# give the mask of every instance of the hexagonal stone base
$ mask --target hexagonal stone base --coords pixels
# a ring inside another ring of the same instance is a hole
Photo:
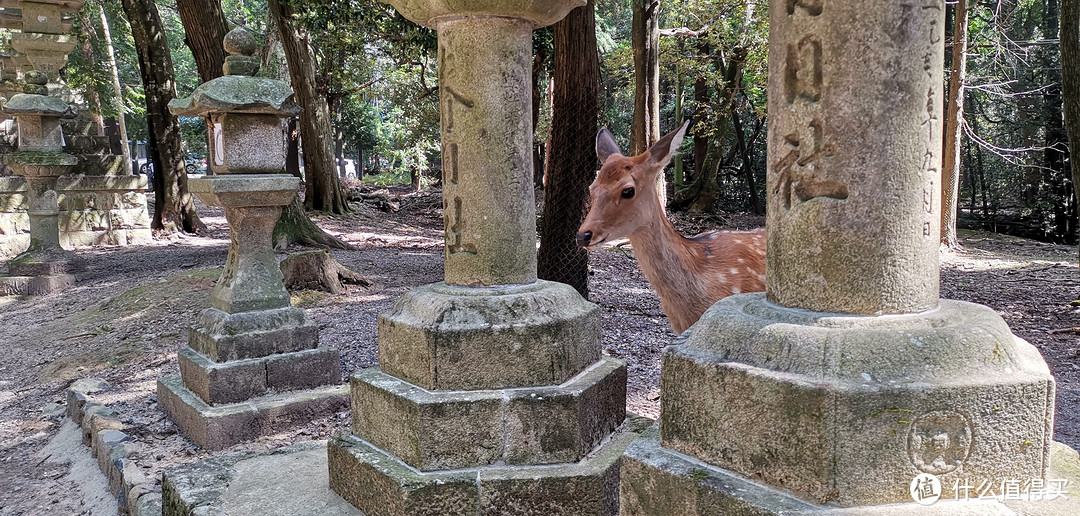
[[[1053,419],[1054,381],[1037,350],[1014,336],[996,313],[981,305],[943,300],[939,309],[919,314],[875,317],[815,313],[784,308],[766,302],[763,294],[733,296],[717,303],[664,354],[662,373],[661,442],[668,448],[817,502],[851,506],[910,501],[909,482],[920,473],[934,474],[950,485],[959,478],[979,478],[998,484],[1003,480],[1041,478],[1046,474]]]
[[[684,515],[709,516],[765,516],[769,515],[846,516],[999,516],[1008,514],[1054,516],[1080,515],[1080,500],[1075,497],[1057,497],[1052,500],[966,500],[955,492],[951,484],[943,485],[940,499],[930,505],[917,505],[910,496],[905,503],[844,508],[817,505],[795,497],[789,492],[771,488],[661,446],[657,426],[652,426],[628,447],[622,459],[620,495],[622,516],[661,516]],[[1060,443],[1052,443],[1053,463],[1048,478],[1066,480],[1070,486],[1080,483],[1080,459],[1075,451]]]
[[[619,457],[650,421],[628,416],[625,424],[600,447],[579,462],[554,466],[494,466],[448,471],[420,472],[355,436],[340,436],[330,441],[328,448],[331,489],[369,516],[451,516],[488,514],[525,516],[586,515],[611,516],[618,514]]]
[[[64,290],[75,285],[76,279],[74,275],[66,274],[39,276],[6,276],[0,275],[0,296],[40,296]]]
[[[241,403],[212,406],[184,387],[179,375],[160,378],[157,385],[158,404],[180,429],[184,436],[199,446],[210,449],[222,449],[237,443],[254,439],[328,414],[345,410],[348,404],[348,390],[346,385],[333,385],[310,389],[291,391],[254,398]]]
[[[209,404],[215,405],[240,402],[274,391],[290,391],[340,383],[340,355],[335,348],[323,347],[289,353],[270,355],[266,357],[222,362],[216,362],[189,347],[178,350],[178,361],[184,386]]]
[[[57,247],[56,248],[32,250],[24,252],[12,259],[9,263],[9,273],[13,276],[46,277],[67,276],[81,272],[86,269],[85,259],[70,251]]]
[[[579,460],[622,423],[625,411],[626,366],[620,361],[606,357],[562,385],[486,391],[429,391],[387,374],[374,366],[351,377],[353,433],[394,455],[415,468],[426,471],[481,466],[503,461],[508,464],[540,464],[574,462]]]
[[[527,285],[480,287],[460,287],[438,283],[419,287],[402,296],[391,310],[379,316],[379,364],[385,372],[428,390],[479,390],[560,384],[600,359],[600,309],[584,299],[572,288],[562,283],[538,281]]]
[[[253,311],[230,314],[214,308],[204,309],[196,318],[195,324],[189,329],[189,346],[212,360],[219,362],[260,357],[315,348],[318,343],[318,326],[303,309],[292,307]]]

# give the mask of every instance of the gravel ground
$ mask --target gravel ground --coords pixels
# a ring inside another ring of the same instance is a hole
[[[97,398],[113,407],[141,448],[135,459],[150,478],[159,478],[162,468],[237,450],[272,450],[299,440],[324,438],[348,428],[348,413],[332,414],[299,428],[212,454],[191,446],[157,408],[154,390],[157,377],[178,373],[175,352],[185,344],[187,328],[197,313],[208,305],[209,291],[226,257],[228,230],[220,210],[198,207],[209,231],[202,237],[174,237],[139,246],[79,249],[90,265],[76,287],[55,295],[23,300],[0,298],[0,334],[5,336],[4,358],[0,363],[0,515],[37,514],[94,514],[84,497],[70,495],[76,491],[65,467],[42,459],[39,453],[59,430],[63,417],[50,403],[62,403],[65,388],[77,377],[104,377],[112,386]],[[1057,439],[1080,447],[1080,334],[1070,328],[1080,327],[1080,309],[1068,306],[1080,293],[1080,283],[1075,264],[1075,249],[983,234],[969,234],[961,251],[943,254],[942,296],[988,304],[1000,312],[1018,334],[1040,348],[1058,378]],[[376,316],[410,288],[442,279],[442,205],[435,193],[398,199],[403,190],[388,192],[400,210],[388,213],[358,202],[352,215],[317,217],[318,224],[357,247],[352,251],[332,251],[337,261],[374,281],[370,289],[350,286],[344,295],[294,292],[293,304],[306,308],[319,325],[321,341],[339,348],[346,374],[376,363]],[[604,350],[629,364],[628,409],[653,418],[658,416],[660,354],[674,337],[657,299],[639,271],[627,246],[591,253],[590,299],[603,307]],[[678,217],[677,224],[686,235],[722,226],[744,229],[763,225],[762,217],[733,215],[692,219]]]

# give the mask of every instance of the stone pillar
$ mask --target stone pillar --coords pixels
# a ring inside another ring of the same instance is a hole
[[[532,182],[530,62],[532,29],[556,22],[581,1],[537,3],[513,0],[468,6],[431,2],[391,2],[408,18],[438,30],[445,228],[445,281],[415,289],[379,318],[379,365],[352,376],[352,434],[336,437],[328,446],[331,488],[366,514],[617,514],[617,457],[636,434],[624,428],[626,365],[601,355],[599,309],[566,285],[536,280],[535,212]]]
[[[825,504],[844,507],[911,502],[916,478],[937,478],[942,499],[954,499],[957,484],[1045,478],[1052,436],[1054,381],[1037,349],[1013,335],[997,313],[981,305],[938,299],[938,179],[940,169],[944,0],[892,1],[772,0],[770,10],[767,293],[730,296],[716,304],[666,351],[663,359],[661,416],[658,428],[631,446],[623,460],[623,514],[796,514],[822,512]],[[964,507],[965,514],[998,514],[999,507]],[[913,514],[952,514],[937,506]]]
[[[318,346],[318,327],[301,308],[293,308],[272,248],[272,231],[283,209],[296,195],[300,179],[280,172],[284,170],[284,150],[279,118],[298,114],[291,89],[281,81],[238,75],[227,75],[200,85],[189,99],[172,100],[169,110],[182,116],[208,116],[227,129],[213,145],[212,152],[225,157],[216,176],[189,180],[189,189],[208,205],[224,207],[232,236],[225,268],[211,294],[211,306],[200,313],[189,333],[189,345],[178,352],[181,376],[160,378],[157,391],[160,404],[188,438],[202,447],[218,449],[276,431],[317,414],[341,410],[347,403],[347,390],[340,382],[340,359],[336,349]],[[256,73],[254,40],[238,28],[226,36],[226,50],[233,54],[226,59],[225,72]],[[255,62],[255,67],[237,65]]]
[[[0,295],[41,295],[64,289],[75,283],[74,274],[84,268],[83,260],[60,246],[58,219],[59,210],[56,184],[58,177],[68,172],[78,161],[75,157],[62,152],[63,137],[59,119],[74,116],[73,110],[62,100],[46,95],[47,75],[34,71],[26,72],[25,93],[16,94],[4,105],[4,113],[16,117],[18,125],[18,151],[4,155],[4,164],[10,167],[15,174],[25,178],[29,200],[30,245],[28,249],[9,262],[9,274],[0,278]]]

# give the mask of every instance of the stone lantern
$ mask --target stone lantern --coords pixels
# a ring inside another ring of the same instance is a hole
[[[83,5],[84,0],[41,0],[25,1],[17,2],[22,14],[22,32],[11,33],[11,47],[36,70],[46,74],[50,83],[59,80],[59,72],[66,64],[67,55],[75,48],[77,38],[69,33],[72,24],[61,17],[63,13],[77,13]]]
[[[293,308],[272,248],[272,232],[283,208],[295,197],[301,179],[283,173],[285,157],[280,119],[299,113],[290,87],[281,81],[249,76],[258,70],[254,38],[240,28],[228,33],[224,42],[228,55],[223,70],[226,75],[199,85],[190,98],[172,100],[170,110],[176,115],[208,117],[214,122],[211,152],[218,176],[189,180],[189,189],[208,205],[224,207],[232,238],[225,268],[211,294],[211,306],[200,313],[189,333],[189,345],[178,352],[181,376],[161,378],[158,386],[159,402],[188,438],[204,447],[218,449],[271,432],[301,418],[296,414],[327,413],[344,407],[347,397],[345,387],[340,385],[340,362],[337,350],[318,346],[318,327],[301,308]]]
[[[617,455],[635,435],[624,426],[626,365],[601,353],[599,309],[567,285],[537,279],[535,207],[531,153],[531,94],[532,30],[558,21],[584,0],[504,0],[469,2],[391,0],[404,17],[438,30],[445,242],[445,281],[413,289],[378,319],[379,366],[355,373],[351,378],[352,432],[328,443],[330,488],[366,514],[617,514]]]
[[[18,125],[18,151],[3,156],[4,163],[26,180],[30,207],[29,212],[31,239],[29,249],[9,262],[9,275],[0,277],[0,293],[11,295],[38,295],[60,290],[74,284],[74,273],[84,268],[83,261],[73,253],[63,249],[59,243],[57,178],[66,173],[78,162],[77,158],[62,152],[63,138],[60,119],[75,117],[74,110],[62,100],[46,95],[47,75],[37,71],[26,72],[27,83],[23,93],[14,95],[4,106],[3,113],[16,117]]]

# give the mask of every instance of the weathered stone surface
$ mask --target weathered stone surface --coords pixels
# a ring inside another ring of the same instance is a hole
[[[476,17],[460,16],[438,22],[441,113],[441,136],[444,160],[445,282],[450,285],[479,286],[528,284],[536,281],[535,218],[531,151],[530,86],[533,24],[523,18],[491,16]],[[470,13],[474,7],[492,7],[498,12],[519,7],[486,2],[479,6],[454,6]],[[399,5],[406,12],[423,12],[429,6],[415,2]],[[571,2],[543,3],[543,9],[570,8]]]
[[[46,276],[0,276],[0,296],[8,295],[13,296],[41,296],[64,290],[74,285],[76,281],[75,275],[65,274]]]
[[[230,314],[214,308],[206,309],[199,314],[189,333],[189,346],[216,362],[263,357],[270,355],[316,348],[318,341],[318,326],[302,309],[289,307],[276,309]]]
[[[23,276],[58,276],[82,272],[85,268],[85,260],[71,252],[57,246],[49,248],[41,248],[24,252],[9,262],[9,270],[12,275]]]
[[[193,179],[189,183],[190,190],[206,203],[210,205],[236,208],[241,207],[253,207],[286,206],[295,196],[301,179],[290,175],[276,174],[253,174],[240,176],[217,176]],[[250,147],[245,147],[245,152],[251,152]]]
[[[773,0],[770,5],[768,168],[768,236],[766,289],[770,300],[786,306],[826,312],[874,315],[916,312],[934,308],[938,301],[939,185],[942,126],[942,75],[945,0],[920,2],[918,7],[891,0],[867,2],[810,2]]]
[[[922,314],[871,317],[813,313],[770,305],[761,294],[728,297],[715,305],[663,356],[661,436],[665,447],[820,502],[833,502],[844,506],[909,501],[908,484],[920,472],[937,474],[950,483],[957,474],[987,479],[1040,478],[1045,474],[1052,429],[1054,382],[1036,349],[1012,335],[996,313],[980,305],[942,300],[940,309]]]
[[[215,362],[189,347],[179,349],[177,354],[181,376],[185,387],[210,405],[233,403],[243,401],[264,394],[268,391],[266,361],[261,359],[234,360],[225,362]]]
[[[600,312],[597,306],[586,301],[568,285],[539,281],[530,285],[483,288],[456,287],[440,284],[418,287],[402,297],[391,310],[379,316],[379,362],[383,371],[427,389],[488,389],[560,384],[600,359]]]
[[[480,510],[476,474],[467,470],[426,474],[417,471],[354,436],[338,436],[328,444],[329,485],[331,489],[368,516],[429,516],[478,515]]]
[[[927,507],[914,503],[909,496],[905,503],[845,508],[817,505],[794,497],[788,492],[766,486],[661,446],[657,429],[653,427],[627,449],[622,459],[621,510],[622,516],[662,516],[679,515],[718,516],[777,516],[781,515],[836,516],[996,516],[1004,515],[1045,516],[1063,516],[1075,514],[1080,510],[1080,501],[1073,497],[1061,497],[1054,500],[1024,501],[976,500],[962,501],[951,483],[943,481],[942,499]],[[1080,462],[1075,451],[1059,443],[1052,443],[1053,464],[1047,478],[1067,480],[1071,486],[1080,481]]]
[[[340,435],[329,442],[328,449],[331,488],[369,516],[448,516],[488,514],[532,516],[571,515],[618,515],[618,466],[621,454],[643,428],[639,419],[633,418],[584,461],[559,466],[494,466],[446,471],[420,472],[353,435]]]
[[[504,461],[508,464],[547,464],[577,462],[594,449],[624,422],[626,402],[626,366],[622,362],[605,356],[595,366],[560,386],[508,390],[508,399],[505,406],[506,446]]]
[[[162,488],[165,501],[162,515],[212,514],[219,516],[237,516],[257,514],[263,516],[292,516],[308,514],[326,516],[360,516],[359,512],[328,488],[326,441],[308,441],[265,453],[242,452],[170,469],[165,472]]]
[[[434,392],[425,390],[380,371],[377,366],[355,373],[351,378],[352,431],[356,435],[391,453],[410,465],[421,470],[449,469],[491,464],[503,457],[503,393],[499,391],[462,391]]]
[[[318,417],[343,410],[348,406],[348,388],[344,385],[338,385],[272,394],[252,399],[242,403],[211,406],[183,386],[180,376],[170,376],[158,379],[157,390],[158,404],[181,430],[184,436],[199,446],[213,450],[225,448],[231,445],[284,429],[296,424]]]
[[[169,108],[172,113],[179,116],[204,116],[223,113],[256,114],[271,115],[276,119],[297,114],[302,110],[295,103],[293,91],[287,83],[275,79],[251,77],[239,75],[226,75],[201,84],[193,92],[191,97],[183,99],[178,98],[170,101]]]
[[[501,1],[497,0],[489,0],[475,1],[465,5],[444,0],[429,0],[422,2],[411,2],[394,0],[386,2],[394,6],[402,15],[414,22],[432,28],[439,28],[438,23],[441,19],[472,16],[517,18],[529,20],[536,28],[551,25],[564,17],[573,8],[585,5],[584,0],[572,0],[556,2],[535,2],[524,0]]]
[[[3,113],[10,116],[31,115],[51,117],[73,117],[75,113],[73,108],[61,99],[53,96],[28,94],[16,94],[3,104]],[[23,145],[23,141],[19,141],[20,149]],[[54,147],[59,150],[60,145]],[[58,119],[55,124],[59,125]]]
[[[501,460],[508,464],[546,464],[579,461],[622,423],[625,409],[626,366],[618,360],[605,358],[593,367],[562,385],[504,390],[464,391],[427,391],[372,367],[351,377],[353,433],[396,456],[412,466],[423,471],[489,465]]]
[[[266,381],[269,388],[276,391],[283,391],[318,387],[323,385],[338,384],[341,380],[340,354],[335,348],[321,347],[315,349],[300,351],[277,355],[272,355],[266,358]]]
[[[99,378],[89,377],[76,380],[68,387],[67,394],[67,405],[68,417],[77,424],[81,424],[84,407],[89,400],[89,395],[107,389],[109,384],[106,380]]]

